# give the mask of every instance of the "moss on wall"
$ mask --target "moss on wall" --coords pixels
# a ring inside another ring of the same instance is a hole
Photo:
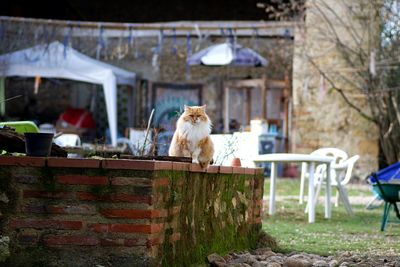
[[[205,257],[214,252],[224,254],[230,251],[247,249],[255,247],[260,231],[260,225],[247,223],[253,197],[252,187],[249,186],[251,177],[243,175],[192,173],[169,172],[168,177],[170,181],[169,194],[170,198],[166,205],[168,211],[174,206],[181,205],[177,226],[167,224],[161,258],[162,266],[187,266],[197,263],[204,263]],[[167,242],[174,233],[180,233],[180,240],[173,242]]]

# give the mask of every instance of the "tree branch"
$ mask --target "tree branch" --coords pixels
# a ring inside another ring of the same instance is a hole
[[[378,121],[374,118],[369,116],[367,113],[363,112],[360,108],[350,101],[350,100],[346,95],[342,89],[336,86],[334,82],[325,74],[313,60],[309,58],[309,62],[318,70],[319,74],[323,76],[330,84],[334,90],[335,90],[340,94],[343,99],[351,108],[355,110],[364,118],[378,125]]]

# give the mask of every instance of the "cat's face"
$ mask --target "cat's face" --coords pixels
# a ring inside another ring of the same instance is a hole
[[[203,122],[207,123],[210,120],[205,112],[205,110],[206,106],[186,106],[185,104],[185,109],[183,114],[182,115],[182,119],[187,122],[189,122],[194,125],[199,124]]]

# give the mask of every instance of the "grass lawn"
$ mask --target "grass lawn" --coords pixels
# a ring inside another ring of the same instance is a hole
[[[324,212],[323,201],[320,201],[316,208],[316,222],[312,224],[308,224],[308,216],[304,213],[305,205],[299,205],[298,198],[300,183],[299,179],[277,179],[277,195],[276,212],[273,216],[268,216],[269,179],[265,178],[264,196],[267,198],[264,205],[263,229],[278,241],[278,251],[285,253],[295,251],[301,251],[323,255],[332,255],[341,252],[347,251],[364,254],[369,253],[374,253],[374,255],[400,255],[400,224],[394,223],[389,223],[385,232],[380,232],[380,226],[383,210],[383,206],[370,210],[365,209],[365,198],[363,203],[354,203],[351,199],[354,216],[350,217],[346,212],[342,203],[339,203],[339,207],[332,207],[332,218],[328,220],[324,218]],[[372,193],[367,184],[356,185],[352,184],[346,187],[350,198],[355,197],[359,199],[372,196]],[[393,211],[390,218],[395,221],[396,217]],[[321,196],[325,193],[323,190]],[[334,196],[334,189],[332,193]]]

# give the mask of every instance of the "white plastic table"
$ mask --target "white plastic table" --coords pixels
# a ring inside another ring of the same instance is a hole
[[[307,163],[309,169],[308,202],[309,203],[308,218],[309,223],[315,223],[315,212],[314,191],[314,172],[316,164],[326,164],[327,166],[326,192],[325,199],[325,218],[331,218],[331,187],[330,183],[331,179],[330,175],[331,171],[331,163],[334,159],[333,157],[316,155],[304,154],[278,153],[274,154],[266,154],[257,156],[252,159],[255,163],[267,162],[271,163],[271,177],[270,188],[269,211],[270,216],[275,213],[275,193],[276,189],[277,169],[277,163],[287,162],[302,163],[304,162]]]

